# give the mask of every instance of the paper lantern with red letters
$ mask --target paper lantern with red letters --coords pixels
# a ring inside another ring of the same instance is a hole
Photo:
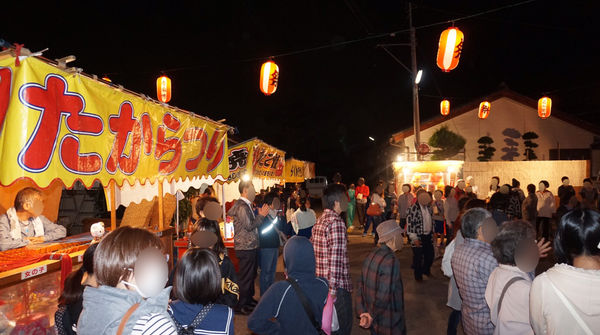
[[[268,96],[272,94],[276,91],[278,83],[279,75],[279,69],[277,65],[273,61],[269,60],[262,65],[260,73],[260,89],[262,93]]]
[[[164,75],[157,79],[157,94],[158,100],[164,103],[170,102],[171,98],[171,79]]]
[[[478,113],[478,117],[481,119],[485,119],[489,116],[491,108],[491,105],[488,101],[484,101],[480,103]]]
[[[543,119],[550,117],[551,113],[551,109],[552,101],[549,97],[542,97],[538,102],[538,116]]]
[[[448,72],[454,69],[458,64],[462,50],[464,38],[464,34],[456,27],[451,27],[442,32],[439,42],[437,57],[437,66],[445,72]]]
[[[450,104],[448,100],[442,100],[440,104],[440,109],[441,115],[446,116],[449,114]]]

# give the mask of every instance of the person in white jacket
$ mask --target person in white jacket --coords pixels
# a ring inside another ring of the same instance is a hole
[[[551,219],[556,210],[554,195],[548,190],[549,186],[549,182],[542,180],[539,184],[539,189],[536,195],[538,200],[537,205],[537,219],[536,228],[538,236],[540,235],[540,229],[541,231],[541,236],[547,240],[549,240],[551,227]]]
[[[519,335],[534,334],[529,321],[529,295],[533,274],[539,260],[539,253],[535,239],[535,231],[532,225],[525,221],[508,221],[503,223],[499,232],[491,244],[493,254],[500,265],[490,274],[485,294],[485,299],[490,311],[491,320],[495,327],[494,335],[504,334]]]
[[[592,210],[573,210],[564,215],[560,220],[554,244],[555,254],[558,264],[536,278],[533,282],[530,294],[530,322],[536,334],[568,334],[573,335],[584,334],[588,335],[600,333],[600,214]]]

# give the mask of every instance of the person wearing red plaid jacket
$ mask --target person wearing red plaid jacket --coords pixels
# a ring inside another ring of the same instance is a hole
[[[314,247],[316,262],[316,276],[326,278],[329,284],[329,294],[336,297],[335,306],[340,328],[335,334],[351,334],[353,319],[352,299],[351,295],[352,285],[349,273],[349,261],[347,251],[347,239],[346,226],[340,214],[348,209],[348,200],[345,187],[339,184],[330,184],[324,191],[325,210],[313,228],[311,240]]]

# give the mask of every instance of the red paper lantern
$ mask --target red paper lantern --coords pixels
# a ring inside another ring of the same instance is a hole
[[[441,115],[446,116],[450,113],[449,112],[450,104],[448,100],[442,100],[440,104],[440,109]]]
[[[451,27],[442,32],[439,42],[437,57],[437,66],[445,72],[448,72],[454,69],[458,65],[463,45],[464,35],[457,27]]]
[[[549,97],[542,97],[538,102],[538,116],[543,119],[550,117],[551,113],[551,109],[552,101]]]
[[[487,101],[485,101],[480,103],[478,113],[478,117],[481,119],[485,119],[489,116],[491,108],[491,104]]]
[[[157,79],[157,94],[158,100],[164,103],[170,102],[171,98],[171,79],[164,75]]]
[[[267,61],[262,65],[260,73],[260,89],[262,93],[268,96],[272,94],[276,91],[278,83],[279,75],[279,69],[277,65],[272,61]]]

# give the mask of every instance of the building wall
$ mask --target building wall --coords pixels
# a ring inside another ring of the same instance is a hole
[[[510,184],[513,177],[521,182],[521,187],[526,193],[526,186],[531,183],[537,186],[541,180],[547,180],[550,185],[549,190],[555,195],[557,195],[558,187],[562,184],[561,179],[564,176],[568,176],[572,186],[582,186],[584,178],[588,177],[589,161],[581,160],[576,161],[518,161],[506,162],[502,161],[484,162],[465,162],[463,166],[463,177],[473,176],[475,185],[479,187],[478,198],[485,198],[489,189],[490,180],[494,176],[498,176],[500,180],[500,184]]]
[[[421,142],[427,142],[431,135],[443,125],[447,125],[449,129],[463,136],[466,140],[466,161],[477,161],[479,150],[477,140],[483,136],[490,136],[495,142],[491,145],[496,148],[496,153],[491,159],[495,161],[504,160],[523,160],[525,148],[521,137],[525,132],[532,131],[538,134],[539,138],[534,141],[540,146],[534,150],[540,160],[549,160],[549,150],[558,147],[562,149],[589,148],[593,140],[594,134],[569,123],[552,117],[544,120],[538,117],[537,110],[508,98],[504,97],[491,102],[491,109],[490,116],[484,120],[479,119],[477,115],[477,109],[472,110],[421,132]],[[411,152],[415,152],[414,143],[414,134],[404,139],[404,146],[408,146]],[[455,159],[463,159],[463,155],[459,154]],[[506,143],[513,142],[517,145],[510,146]]]

